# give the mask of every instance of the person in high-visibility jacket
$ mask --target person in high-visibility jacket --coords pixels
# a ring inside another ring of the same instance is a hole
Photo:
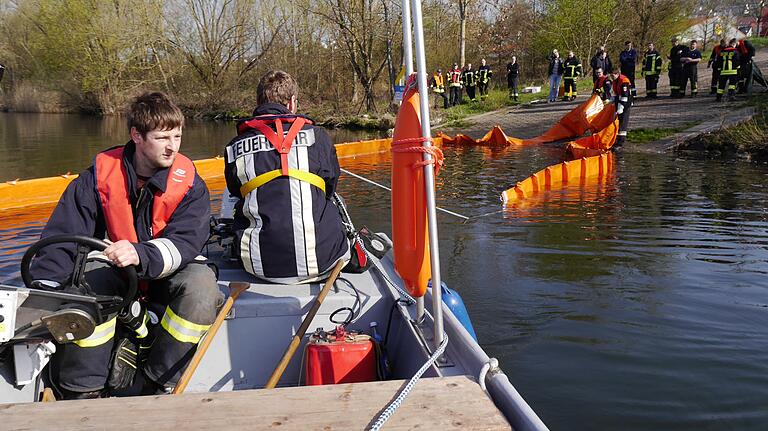
[[[669,62],[669,77],[671,97],[676,98],[681,97],[680,92],[680,88],[683,77],[683,65],[681,60],[685,55],[688,48],[684,45],[680,44],[677,37],[673,37],[672,40],[673,45],[668,56]]]
[[[715,95],[717,91],[719,80],[719,71],[717,67],[712,67],[716,62],[721,50],[726,47],[726,39],[721,39],[718,45],[715,46],[712,51],[709,59],[707,64],[707,68],[712,68],[712,75],[710,89],[710,94]]]
[[[461,78],[462,72],[458,65],[458,63],[454,63],[453,66],[447,73],[448,88],[450,93],[449,102],[451,106],[455,106],[461,102],[461,92],[462,82]]]
[[[682,82],[680,87],[681,95],[685,96],[688,80],[691,84],[691,96],[696,97],[698,93],[698,65],[702,58],[702,54],[697,48],[697,40],[690,41],[690,46],[686,54],[686,56],[681,59],[684,65]]]
[[[727,88],[728,94],[728,100],[734,100],[739,77],[738,73],[740,66],[740,60],[739,53],[736,47],[738,42],[733,38],[726,47],[721,50],[717,59],[715,66],[719,71],[720,76],[718,86],[716,100],[721,101],[723,96]]]
[[[604,102],[609,101],[611,98],[612,86],[611,75],[603,72],[602,68],[598,68],[595,72],[596,72],[598,78],[595,82],[593,86],[593,94],[599,95]]]
[[[477,72],[478,80],[478,88],[480,92],[480,98],[483,99],[487,98],[489,84],[493,73],[491,67],[486,64],[486,59],[482,58],[481,61],[481,65]]]
[[[646,83],[646,98],[652,99],[657,98],[657,88],[659,79],[662,69],[662,59],[660,53],[655,48],[653,43],[648,43],[646,51],[644,55],[643,66],[640,74],[645,77]]]
[[[736,49],[739,53],[740,63],[738,89],[738,93],[746,93],[751,86],[753,69],[752,60],[756,52],[755,48],[749,40],[743,39],[737,43]]]
[[[613,83],[613,89],[614,101],[619,122],[619,129],[616,142],[614,146],[621,146],[626,140],[630,115],[630,111],[632,104],[631,83],[629,79],[620,73],[620,69],[615,67],[611,72]]]
[[[438,98],[442,98],[444,109],[448,109],[448,98],[446,94],[445,79],[440,68],[438,68],[431,78],[430,83],[430,87],[435,95],[437,96],[435,100],[435,108],[437,108],[441,99]]]
[[[562,101],[572,100],[571,101],[575,99],[577,95],[577,88],[576,79],[583,75],[582,65],[579,59],[574,55],[573,51],[569,51],[566,59],[563,64],[564,68],[563,78],[564,82],[564,91]]]
[[[473,70],[471,63],[468,63],[465,69],[461,75],[461,82],[465,89],[468,97],[472,101],[476,101],[477,74],[475,70]]]

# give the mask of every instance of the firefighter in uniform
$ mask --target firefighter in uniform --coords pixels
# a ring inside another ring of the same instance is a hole
[[[710,90],[710,94],[715,95],[717,91],[719,80],[719,71],[716,67],[712,67],[716,62],[721,50],[726,47],[726,39],[721,39],[718,45],[713,48],[710,58],[708,61],[707,68],[712,68],[712,76]]]
[[[672,41],[673,45],[668,56],[669,62],[669,70],[670,92],[671,97],[676,98],[680,97],[680,87],[683,80],[683,67],[681,59],[686,56],[687,48],[683,45],[678,43],[678,38],[673,36]]]
[[[619,68],[615,68],[612,72],[613,90],[614,101],[619,122],[619,129],[615,146],[619,148],[626,140],[632,102],[631,83],[627,77],[621,74]]]
[[[294,78],[284,71],[270,71],[261,78],[257,88],[257,105],[251,118],[238,121],[237,136],[225,147],[225,178],[228,192],[236,199],[233,227],[236,237],[234,251],[245,271],[263,280],[282,284],[309,283],[325,279],[338,262],[349,259],[350,246],[338,207],[333,201],[340,172],[340,168],[333,143],[323,129],[314,126],[310,119],[296,113],[299,87]]]
[[[697,41],[694,40],[690,42],[690,47],[686,56],[681,59],[684,65],[684,70],[683,79],[680,90],[683,97],[685,95],[688,81],[691,83],[691,96],[696,97],[698,93],[698,65],[702,58],[701,52],[697,48]]]
[[[472,101],[477,101],[476,97],[477,75],[476,71],[472,69],[472,64],[468,63],[465,69],[461,74],[461,82],[465,89],[468,97]]]
[[[444,109],[448,109],[448,98],[446,94],[445,83],[445,79],[440,68],[438,68],[431,78],[430,83],[430,87],[437,97],[442,98]],[[436,97],[435,102],[435,108],[437,108],[439,104],[440,100]]]
[[[507,82],[510,100],[511,99],[515,100],[513,101],[518,101],[518,80],[520,71],[519,64],[517,60],[516,56],[512,56],[512,61],[507,64]]]
[[[605,74],[601,68],[597,68],[596,73],[598,78],[593,85],[593,89],[592,93],[599,95],[602,101],[605,102],[609,101],[611,97],[612,86],[611,75]]]
[[[648,43],[647,50],[644,55],[643,66],[641,72],[642,76],[644,76],[646,81],[646,98],[657,98],[657,89],[659,78],[662,68],[662,59],[660,54],[654,47],[654,43]]]
[[[111,264],[96,261],[86,264],[86,281],[97,294],[115,295],[124,282],[115,268],[134,265],[149,298],[166,306],[159,324],[150,331],[147,325],[149,316],[144,308],[132,321],[131,331],[124,330],[122,317],[108,316],[88,338],[59,346],[52,367],[56,385],[64,399],[95,398],[107,393],[135,388],[133,395],[167,392],[176,384],[194,348],[215,319],[217,305],[222,301],[214,272],[196,258],[209,237],[210,200],[206,183],[197,175],[193,162],[178,152],[184,119],[180,110],[163,93],[146,93],[134,99],[128,110],[128,125],[132,141],[97,154],[94,163],[67,187],[42,233],[43,238],[59,234],[81,235],[112,240],[102,254]],[[74,246],[45,248],[34,261],[31,274],[42,286],[59,287],[70,275],[73,264]],[[117,331],[131,336],[117,341],[111,372],[110,363]]]
[[[573,51],[569,51],[566,59],[563,64],[564,68],[563,78],[564,82],[564,91],[562,101],[572,100],[571,101],[575,99],[577,95],[577,90],[576,79],[582,75],[582,65],[579,59],[575,57]]]
[[[487,97],[490,80],[493,74],[491,67],[486,64],[486,60],[483,58],[481,61],[481,65],[477,72],[478,78],[478,88],[480,92],[481,101]]]
[[[720,101],[727,88],[728,94],[728,100],[734,100],[739,77],[738,73],[740,66],[740,62],[739,53],[736,47],[737,43],[734,37],[726,47],[721,50],[714,66],[719,70],[719,79],[716,100]]]
[[[448,81],[448,85],[450,93],[449,101],[451,106],[455,106],[461,102],[461,88],[462,84],[461,77],[462,73],[457,63],[454,63],[453,68],[448,71],[447,75]]]
[[[631,41],[625,41],[625,50],[620,53],[619,60],[621,71],[622,74],[628,77],[632,85],[632,92],[633,98],[637,96],[635,84],[635,70],[638,58],[637,55],[637,51],[634,49]]]
[[[738,89],[738,93],[745,93],[750,89],[752,78],[753,58],[756,52],[754,47],[749,40],[744,39],[739,41],[736,48],[739,53],[740,63]]]

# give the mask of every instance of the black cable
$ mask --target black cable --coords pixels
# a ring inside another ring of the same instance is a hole
[[[385,346],[387,346],[392,322],[393,315],[396,308],[398,304],[402,304],[407,306],[411,303],[406,299],[397,299],[393,304],[390,310],[387,326],[383,342]]]
[[[359,292],[353,284],[348,280],[344,278],[338,278],[337,281],[343,281],[352,289],[355,295],[355,301],[351,307],[341,307],[330,314],[329,319],[332,323],[339,325],[346,326],[354,321],[360,315],[362,304]],[[349,315],[344,320],[340,321],[335,320],[334,318],[339,312],[348,311]]]

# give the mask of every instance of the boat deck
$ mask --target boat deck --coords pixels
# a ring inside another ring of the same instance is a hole
[[[274,390],[251,390],[209,393],[189,393],[177,396],[157,396],[0,405],[3,429],[10,430],[169,430],[173,429],[196,430],[250,429],[309,430],[366,430],[375,418],[396,395],[407,381],[392,381],[322,386],[279,388]],[[457,377],[427,378],[420,380],[398,410],[384,426],[384,430],[511,430],[510,426],[501,413],[471,378],[464,376]]]

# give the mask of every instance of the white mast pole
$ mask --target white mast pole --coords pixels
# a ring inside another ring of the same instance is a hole
[[[441,278],[436,214],[434,165],[430,163],[423,166],[426,191],[431,268],[432,272],[432,288],[435,348],[443,342],[443,321],[441,291]],[[425,54],[421,0],[412,0],[412,10],[416,56],[418,90],[420,97],[420,107],[422,136],[427,139],[431,139],[431,133],[429,109],[429,97],[427,81],[427,70]],[[430,153],[424,153],[424,161],[434,160]],[[432,147],[432,140],[424,142],[423,147]]]
[[[411,14],[410,7],[410,0],[402,0],[402,12],[403,34],[403,46],[404,50],[403,55],[403,60],[405,68],[405,81],[407,82],[408,77],[413,73],[413,67],[412,34]]]

